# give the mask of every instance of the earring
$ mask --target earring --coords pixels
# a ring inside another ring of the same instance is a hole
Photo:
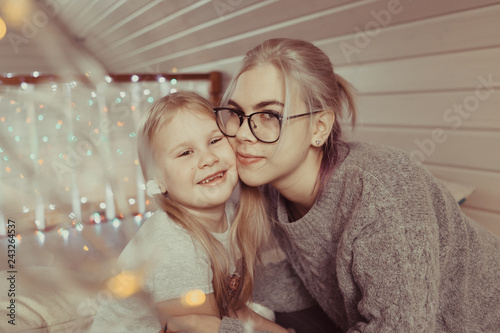
[[[317,146],[320,146],[321,144],[321,140],[316,140],[316,142],[315,142]]]

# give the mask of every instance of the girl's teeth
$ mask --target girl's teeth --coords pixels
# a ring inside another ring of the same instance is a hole
[[[219,178],[223,176],[223,172],[221,172],[221,173],[215,176],[201,182],[203,184],[205,184],[211,181],[216,178]]]

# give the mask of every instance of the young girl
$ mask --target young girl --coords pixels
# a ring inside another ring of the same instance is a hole
[[[93,332],[157,332],[161,329],[167,332],[171,316],[195,314],[238,317],[256,322],[256,329],[264,329],[276,332],[288,332],[282,328],[248,310],[246,305],[252,295],[254,267],[269,228],[258,192],[242,184],[239,206],[236,210],[228,201],[238,181],[235,155],[228,141],[217,127],[210,103],[195,93],[189,92],[178,92],[162,98],[153,105],[147,114],[138,136],[138,151],[144,177],[147,181],[147,193],[154,197],[159,208],[144,224],[122,252],[118,260],[120,272],[108,286],[115,297],[101,306],[95,318],[92,328]]]
[[[267,185],[267,198],[274,216],[273,232],[295,272],[321,307],[343,332],[497,332],[500,328],[500,239],[465,216],[451,194],[419,163],[406,153],[397,149],[364,143],[348,143],[342,139],[341,120],[345,110],[355,119],[355,104],[350,84],[334,73],[329,57],[309,42],[287,39],[272,39],[264,42],[247,53],[242,65],[226,92],[222,108],[217,110],[217,119],[222,132],[228,136],[237,156],[238,173],[242,181],[251,186]],[[277,282],[284,273],[276,272],[273,277]],[[284,282],[280,287],[287,290]]]

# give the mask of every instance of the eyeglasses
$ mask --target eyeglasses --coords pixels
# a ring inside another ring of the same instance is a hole
[[[235,137],[245,118],[247,118],[250,130],[257,140],[266,143],[273,143],[279,140],[282,122],[284,117],[280,113],[270,111],[256,112],[246,116],[242,110],[230,108],[217,108],[213,109],[216,116],[217,125],[223,134],[229,137]],[[314,112],[300,114],[286,117],[287,120],[301,117],[321,112],[321,110],[313,111]]]

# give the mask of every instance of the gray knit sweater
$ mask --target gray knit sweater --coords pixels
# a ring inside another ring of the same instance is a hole
[[[289,262],[311,295],[335,323],[348,332],[500,332],[500,239],[465,216],[449,192],[424,168],[405,153],[392,148],[360,143],[350,143],[351,150],[348,156],[335,171],[323,193],[308,213],[300,219],[290,224],[284,198],[279,198],[276,209],[277,219],[275,235]],[[266,304],[276,309],[285,306],[278,297]],[[273,288],[280,288],[284,296],[288,293],[287,283],[275,283]],[[281,273],[275,272],[267,275],[279,281]],[[223,326],[236,323],[225,319],[219,332],[224,332]]]

